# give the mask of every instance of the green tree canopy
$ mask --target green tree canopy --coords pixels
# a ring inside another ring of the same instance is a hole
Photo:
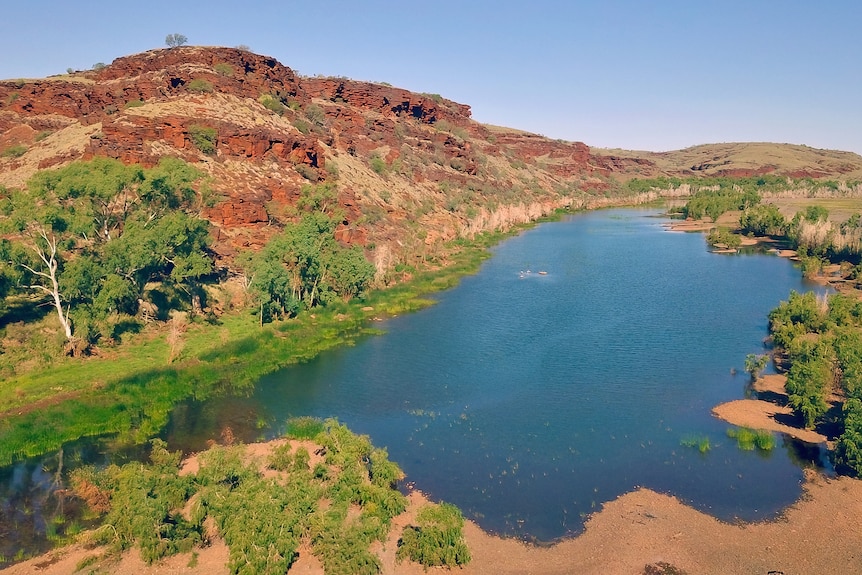
[[[91,325],[113,314],[134,314],[147,281],[172,282],[192,294],[197,281],[212,272],[212,259],[208,250],[208,224],[194,215],[196,193],[193,186],[202,176],[201,172],[178,159],[164,158],[157,167],[148,169],[105,158],[97,158],[87,162],[76,162],[58,170],[40,171],[29,180],[26,189],[13,191],[0,200],[3,229],[14,239],[0,246],[5,264],[0,271],[0,289],[4,287],[3,278],[15,278],[21,288],[47,297],[54,307],[68,339],[73,340],[73,320]]]

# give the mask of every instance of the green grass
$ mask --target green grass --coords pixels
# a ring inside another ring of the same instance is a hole
[[[769,451],[773,449],[775,445],[775,439],[772,433],[766,430],[756,430],[744,427],[728,429],[727,433],[728,437],[735,439],[739,448],[743,450],[750,451],[756,449],[760,451]]]
[[[313,439],[324,430],[323,422],[315,418],[307,416],[290,418],[287,423],[286,437],[294,439]]]

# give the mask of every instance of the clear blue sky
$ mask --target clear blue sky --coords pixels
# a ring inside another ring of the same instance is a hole
[[[158,0],[139,2],[110,1],[32,0],[7,3],[0,11],[0,78],[43,77],[163,46],[167,33],[183,33],[194,45],[247,45],[306,75],[338,75],[360,80],[385,81],[414,91],[433,92],[472,106],[474,119],[597,146],[662,151],[703,143],[742,141],[786,142],[862,153],[862,8],[860,0],[571,0],[440,0],[425,2],[304,0],[275,2],[213,0],[198,3]]]

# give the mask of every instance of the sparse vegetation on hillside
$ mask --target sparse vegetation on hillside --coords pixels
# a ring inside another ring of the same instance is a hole
[[[6,148],[0,153],[0,157],[7,158],[17,158],[23,155],[27,152],[28,147],[22,144],[16,144],[18,145],[13,145]]]

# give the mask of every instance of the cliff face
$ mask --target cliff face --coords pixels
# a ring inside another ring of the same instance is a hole
[[[0,82],[0,185],[19,187],[38,170],[96,156],[106,156],[151,167],[163,156],[178,156],[206,170],[216,203],[204,213],[214,226],[215,248],[228,264],[236,250],[260,247],[290,215],[304,185],[335,184],[344,219],[337,234],[342,241],[361,244],[381,268],[437,257],[443,241],[548,213],[557,207],[605,202],[615,191],[614,178],[697,173],[698,161],[623,151],[593,151],[583,143],[558,141],[514,130],[482,125],[470,119],[470,107],[432,94],[419,94],[387,85],[334,78],[303,78],[273,59],[237,49],[184,47],[159,50],[117,59],[105,68],[43,79]],[[198,142],[201,130],[209,131],[208,147]],[[743,166],[758,174],[775,168]]]

